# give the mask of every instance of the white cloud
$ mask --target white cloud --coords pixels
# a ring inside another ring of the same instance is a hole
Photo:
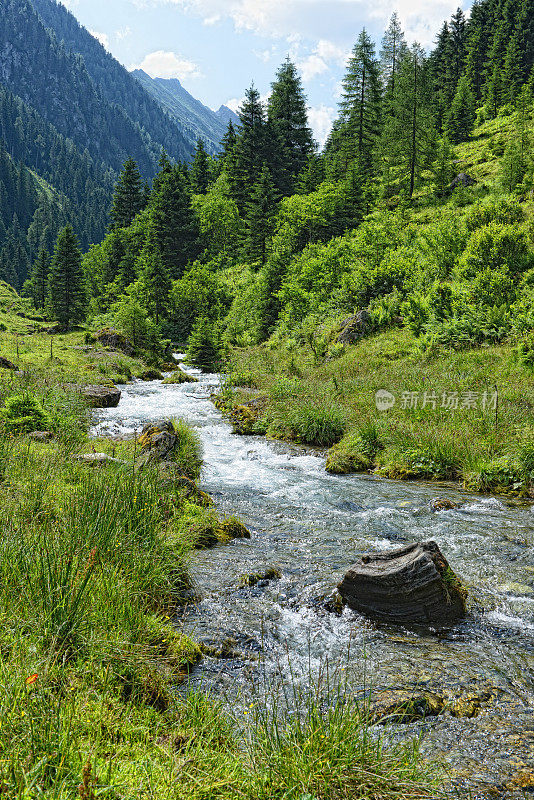
[[[304,82],[308,82],[319,75],[329,71],[333,64],[344,66],[350,54],[344,48],[340,47],[333,42],[322,38],[317,44],[313,52],[305,57],[300,59],[296,55],[297,67],[300,69]]]
[[[426,47],[431,44],[443,20],[447,19],[456,9],[459,0],[131,0],[137,4],[164,3],[173,3],[192,13],[201,16],[206,23],[225,18],[232,20],[238,30],[250,30],[264,36],[289,37],[298,29],[304,38],[321,39],[340,42],[355,41],[360,30],[366,23],[378,36],[385,27],[393,11],[397,10],[406,30],[409,41],[418,40]],[[316,54],[327,62],[333,59]],[[469,5],[471,0],[465,0],[464,5]]]
[[[101,43],[108,52],[110,51],[109,37],[107,34],[95,31],[89,30],[90,34]]]
[[[215,14],[209,17],[205,18],[204,17],[203,24],[207,26],[212,26],[219,22],[221,19],[221,15],[219,14]]]
[[[308,108],[308,114],[309,124],[313,131],[316,139],[322,147],[325,143],[337,114],[336,109],[333,107],[323,105]]]
[[[203,77],[199,67],[193,62],[173,52],[163,51],[156,51],[147,55],[141,64],[129,67],[131,70],[136,69],[141,69],[152,77],[171,78],[177,78],[180,80]]]

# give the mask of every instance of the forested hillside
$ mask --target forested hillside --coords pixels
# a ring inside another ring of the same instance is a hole
[[[237,117],[230,109],[223,107],[216,113],[205,106],[186,91],[178,79],[152,78],[139,68],[131,73],[142,85],[180,125],[186,138],[194,145],[198,139],[202,139],[208,152],[213,155],[218,153],[230,118],[235,124],[239,121]]]
[[[149,136],[154,145],[150,147],[153,163],[149,166],[139,164],[145,176],[152,177],[154,165],[162,146],[166,149],[173,158],[184,160],[188,159],[193,151],[196,140],[189,135],[187,129],[187,120],[171,119],[149,93],[145,91],[123,66],[87,31],[63,5],[53,0],[32,0],[33,5],[47,29],[53,31],[58,41],[63,43],[65,50],[74,56],[82,57],[83,63],[101,98],[112,106],[117,106],[124,110],[129,119]],[[137,158],[133,149],[126,146],[127,155]],[[113,162],[115,169],[120,165]]]

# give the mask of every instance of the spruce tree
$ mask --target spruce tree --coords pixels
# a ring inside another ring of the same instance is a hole
[[[84,278],[81,261],[81,254],[76,236],[71,226],[67,225],[60,233],[57,239],[51,264],[49,276],[48,300],[51,316],[66,328],[83,319],[86,303],[86,295]]]
[[[245,99],[239,111],[241,125],[233,151],[233,163],[226,165],[230,184],[234,198],[241,213],[245,211],[250,188],[254,184],[265,160],[269,163],[267,148],[267,137],[265,112],[258,92],[253,85],[245,94]]]
[[[45,308],[48,292],[48,286],[51,263],[49,252],[45,249],[41,248],[33,265],[30,277],[30,291],[36,309],[40,310]]]
[[[351,56],[343,83],[340,119],[342,123],[341,134],[341,158],[346,161],[346,167],[352,160],[357,159],[362,174],[369,175],[373,173],[373,158],[380,132],[382,92],[380,83],[379,66],[372,41],[364,29],[361,33]]]
[[[125,162],[114,192],[112,208],[110,214],[112,228],[128,227],[139,212],[144,206],[145,199],[143,183],[136,163],[131,157]]]
[[[145,305],[157,325],[168,309],[171,286],[171,279],[162,257],[156,229],[151,220],[149,224],[146,239],[137,263],[137,270],[141,277],[145,293]]]
[[[203,141],[200,138],[197,143],[193,160],[190,169],[190,180],[191,190],[193,194],[205,194],[208,188],[209,182],[209,165],[208,158]]]
[[[159,183],[157,191],[152,193],[151,202],[151,225],[156,234],[163,262],[173,279],[179,278],[182,274],[187,263],[195,258],[198,252],[198,241],[199,235],[198,224],[192,208],[190,191],[180,166],[176,164]]]
[[[283,195],[289,195],[294,191],[295,183],[298,176],[304,168],[315,147],[312,132],[308,125],[306,98],[302,86],[302,82],[294,65],[288,57],[277,72],[268,103],[268,119],[276,135],[281,148],[285,174],[281,179],[279,188]]]
[[[247,233],[245,247],[248,257],[254,261],[259,261],[263,267],[267,256],[267,241],[272,233],[273,219],[276,208],[276,192],[269,169],[265,164],[258,178],[251,191],[250,199],[247,205]]]
[[[446,133],[450,141],[455,144],[465,141],[469,138],[472,132],[476,117],[473,94],[471,90],[467,76],[465,76],[460,79],[450,112],[445,125]]]
[[[187,355],[187,360],[191,365],[208,372],[215,372],[220,366],[222,350],[219,333],[216,324],[212,323],[207,317],[200,317],[195,321],[188,340]]]

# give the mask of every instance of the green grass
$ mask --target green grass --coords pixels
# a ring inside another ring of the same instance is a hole
[[[315,408],[333,409],[338,432],[345,428],[346,434],[329,453],[329,469],[333,472],[377,470],[382,475],[397,478],[456,480],[476,490],[528,495],[532,490],[532,435],[534,374],[514,357],[512,347],[504,345],[461,351],[421,352],[415,336],[405,329],[393,329],[370,337],[349,348],[338,358],[318,364],[312,352],[305,347],[262,346],[233,352],[235,369],[251,372],[266,401],[262,413],[270,435],[328,445],[321,437],[305,439],[293,421],[301,415],[312,416]],[[396,397],[395,407],[381,413],[375,407],[375,393],[383,388]],[[491,400],[496,385],[500,394],[497,413],[489,406],[485,412],[480,408],[485,391]],[[458,392],[458,408],[441,408],[443,393]],[[462,400],[470,392],[477,393],[478,409],[462,409]],[[417,393],[418,408],[403,408],[403,392]],[[422,407],[424,393],[437,395],[436,409],[431,402]],[[290,377],[297,364],[301,378]],[[290,386],[292,391],[280,392],[282,384]]]
[[[235,517],[220,519],[205,496],[186,478],[175,481],[153,469],[135,470],[132,465],[140,447],[137,441],[87,440],[87,408],[72,395],[54,386],[51,372],[35,370],[0,376],[0,394],[4,400],[21,395],[35,397],[48,418],[55,438],[40,443],[0,427],[0,510],[3,520],[0,577],[0,786],[2,795],[19,800],[93,798],[175,800],[298,800],[310,795],[321,800],[343,800],[349,796],[385,800],[435,797],[439,778],[434,768],[424,765],[414,745],[384,747],[381,740],[369,734],[366,720],[351,700],[303,704],[297,717],[275,709],[271,715],[237,706],[233,715],[203,693],[181,694],[176,691],[202,652],[177,622],[179,611],[190,596],[189,557],[203,535],[222,543],[249,534]],[[180,421],[178,464],[198,476],[200,457],[195,435]],[[111,453],[123,461],[95,468],[72,457],[95,449]]]

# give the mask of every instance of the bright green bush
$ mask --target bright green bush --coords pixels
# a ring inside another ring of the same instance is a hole
[[[513,225],[504,225],[493,222],[474,231],[469,240],[465,251],[460,259],[458,272],[460,277],[465,280],[471,280],[486,269],[507,272],[512,276],[517,276],[534,266],[534,252],[529,246],[525,233]]]
[[[17,435],[34,431],[46,429],[50,421],[48,417],[42,409],[36,398],[26,394],[8,396],[5,402],[5,407],[2,411],[2,416],[6,430]]]
[[[323,447],[330,447],[341,439],[347,426],[342,412],[334,405],[324,406],[298,407],[292,410],[289,415],[289,424],[295,439],[303,443]]]

